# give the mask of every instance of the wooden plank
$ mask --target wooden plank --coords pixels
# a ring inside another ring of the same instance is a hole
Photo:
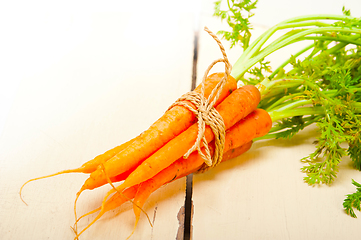
[[[130,1],[124,1],[117,5],[88,6],[85,10],[78,9],[51,11],[52,5],[41,6],[47,11],[36,12],[37,5],[28,6],[27,10],[18,14],[14,11],[6,14],[8,22],[16,21],[7,31],[15,42],[8,41],[9,81],[17,81],[19,85],[9,105],[0,141],[0,233],[1,239],[73,239],[74,235],[70,227],[74,224],[73,209],[74,198],[86,177],[80,174],[68,174],[31,183],[24,189],[23,196],[29,206],[20,201],[18,192],[21,185],[28,179],[79,166],[99,154],[139,134],[158,118],[182,94],[190,90],[192,71],[194,12],[186,10],[191,2],[185,1],[176,9],[171,12],[164,11],[173,2],[163,1],[152,2],[151,6],[145,1],[137,1],[131,6],[123,5]],[[151,196],[144,208],[155,227],[150,226],[144,214],[132,239],[175,239],[180,224],[177,215],[184,203],[185,191],[185,179],[181,179],[162,188]],[[132,206],[128,204],[106,215],[83,235],[83,239],[126,239],[133,229],[134,220]],[[97,190],[86,192],[80,197],[77,209],[79,216],[97,207],[110,186],[105,186]],[[94,215],[79,222],[79,228],[83,228],[93,219]]]
[[[195,174],[193,178],[193,191],[192,196],[194,212],[192,225],[193,231],[191,239],[329,239],[358,238],[359,234],[360,219],[354,219],[344,213],[342,203],[346,194],[355,191],[354,187],[351,183],[351,178],[361,182],[360,173],[351,168],[349,159],[341,163],[338,178],[332,186],[311,187],[303,182],[304,175],[299,171],[303,165],[299,160],[315,150],[312,144],[317,135],[315,128],[310,127],[302,132],[290,141],[278,140],[256,142],[249,151],[242,156],[224,163],[203,174]],[[341,13],[343,2],[355,16],[359,16],[360,3],[353,1],[311,1],[292,2],[279,0],[270,2],[260,1],[255,16],[254,35],[258,35],[273,24],[286,18],[294,16],[319,12],[324,13]],[[200,32],[198,68],[198,82],[206,68],[214,59],[220,58],[221,54],[215,42],[204,32]],[[201,27],[206,26],[214,32],[227,29],[225,25],[212,16],[213,10],[210,1],[203,1]],[[242,51],[236,48],[227,51],[230,60],[233,64]],[[270,58],[274,67],[282,60],[282,54],[292,54],[283,52]],[[221,64],[212,71],[224,71],[224,66]],[[229,50],[229,45],[224,41],[225,48]]]

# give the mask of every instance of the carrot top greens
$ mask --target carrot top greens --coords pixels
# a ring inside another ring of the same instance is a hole
[[[244,51],[238,60],[234,63],[231,75],[242,84],[248,84],[257,85],[261,91],[262,97],[259,107],[268,111],[275,124],[268,134],[261,139],[280,138],[291,138],[299,131],[312,124],[317,124],[320,133],[316,143],[315,151],[303,159],[307,164],[301,170],[306,173],[305,182],[311,185],[323,183],[330,184],[337,178],[338,165],[344,156],[350,157],[356,169],[361,170],[361,19],[352,17],[349,10],[343,9],[343,15],[309,15],[292,18],[279,23],[265,31],[261,36],[251,42],[251,26],[249,18],[253,16],[251,10],[255,9],[257,1],[244,0],[244,1],[227,0],[228,6],[226,10],[221,10],[221,1],[216,1],[214,15],[226,20],[231,30],[218,32],[226,39],[231,42],[231,47],[241,45]],[[286,55],[283,63],[272,71],[269,62],[265,60],[269,55],[282,48],[297,43],[301,48],[290,56]],[[344,202],[344,208],[352,217],[356,217],[353,208],[360,210],[360,185],[352,179],[352,183],[359,188],[356,193],[348,195]]]
[[[361,211],[361,184],[358,183],[352,179],[352,183],[355,187],[356,185],[356,192],[351,194],[348,194],[345,200],[344,201],[343,205],[347,213],[348,214],[355,218],[356,218],[356,215],[353,209],[354,208],[360,211]]]

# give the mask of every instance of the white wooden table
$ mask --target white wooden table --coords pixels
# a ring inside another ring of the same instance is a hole
[[[73,204],[76,193],[87,176],[80,174],[67,174],[30,183],[24,190],[23,195],[29,206],[25,205],[19,198],[19,188],[28,179],[79,166],[95,156],[139,134],[158,118],[175,99],[191,89],[195,31],[206,26],[215,32],[226,27],[219,19],[212,17],[214,1],[186,1],[125,1],[101,4],[65,2],[61,5],[37,2],[8,5],[1,9],[1,43],[0,111],[0,239],[73,239],[74,235],[70,227],[74,223]],[[299,170],[302,165],[299,160],[313,150],[312,143],[316,134],[313,128],[304,131],[290,141],[259,141],[245,154],[203,174],[194,175],[192,197],[193,204],[192,239],[359,239],[360,219],[353,219],[342,211],[342,203],[345,194],[352,192],[351,178],[361,182],[361,174],[350,168],[346,159],[341,165],[341,172],[332,187],[309,187],[302,181],[303,175]],[[184,239],[177,233],[184,222],[176,217],[185,203],[185,177],[163,187],[151,196],[145,207],[155,226],[151,228],[144,214],[132,239]],[[320,13],[340,13],[343,2],[356,17],[361,15],[361,4],[357,1],[305,1],[290,4],[287,0],[259,1],[254,19],[255,35],[286,18],[301,14]],[[83,234],[81,239],[124,239],[132,232],[134,221],[133,212],[130,204],[109,213]],[[201,78],[208,64],[221,56],[218,47],[206,33],[200,30],[198,41],[197,80]],[[79,215],[97,207],[109,187],[105,186],[95,191],[83,193],[78,203]],[[227,52],[232,63],[240,54],[238,49]],[[224,67],[218,64],[213,71],[222,71]],[[82,227],[93,218],[84,219]]]

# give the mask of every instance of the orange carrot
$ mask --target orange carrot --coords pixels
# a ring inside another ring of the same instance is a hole
[[[204,161],[202,157],[197,152],[193,152],[188,159],[181,158],[160,172],[152,178],[135,186],[139,186],[138,190],[134,198],[134,203],[137,203],[138,207],[134,206],[135,209],[139,209],[139,207],[142,207],[145,201],[150,194],[163,185],[185,176],[191,173],[194,173],[200,168]],[[231,149],[224,153],[222,158],[222,162],[239,156],[247,151],[251,148],[253,142],[250,141],[234,149]]]
[[[104,168],[110,178],[124,172],[136,166],[145,159],[151,155],[169,141],[192,125],[196,120],[196,116],[191,111],[184,107],[176,105],[167,111],[163,116],[150,126],[150,128],[141,134],[139,138],[135,140],[133,144],[109,160],[104,164]],[[106,178],[102,169],[99,168],[92,173],[83,186],[81,191],[85,189],[93,189],[107,183]],[[207,77],[205,83],[204,96],[207,98],[215,87],[224,77],[224,73],[215,73]],[[233,77],[229,76],[215,105],[217,105],[221,102],[233,91],[237,88],[236,82]],[[201,84],[193,91],[200,92],[201,90]],[[195,108],[192,104],[187,101],[189,105]]]
[[[124,180],[135,170],[137,166],[134,167],[116,176],[110,178],[111,182],[119,182]]]
[[[124,189],[140,183],[152,177],[181,157],[192,147],[197,137],[198,132],[198,128],[197,124],[193,124],[193,125],[163,146],[162,148],[152,155],[136,168],[118,188],[119,189]],[[260,94],[257,88],[252,85],[246,85],[234,91],[221,103],[216,108],[216,109],[222,117],[224,122],[225,128],[228,129],[241,119],[245,117],[256,108],[260,100]],[[213,131],[207,125],[204,135],[208,143],[212,141],[214,137]],[[115,165],[113,169],[107,169],[106,173],[111,177],[118,174],[116,173],[117,168]]]
[[[238,122],[227,131],[225,141],[224,147],[224,151],[229,151],[227,150],[233,149],[244,144],[252,139],[257,138],[263,136],[268,133],[272,126],[272,120],[268,112],[262,109],[257,109]]]
[[[223,155],[222,162],[225,161],[235,158],[239,156],[248,151],[251,147],[253,143],[253,141],[249,141],[251,142],[245,143],[245,144],[235,148],[228,151]]]

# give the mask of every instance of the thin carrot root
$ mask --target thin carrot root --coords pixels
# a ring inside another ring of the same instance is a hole
[[[93,221],[88,224],[83,230],[78,233],[76,232],[78,231],[74,231],[76,235],[74,239],[75,240],[77,240],[82,233],[84,232],[98,220],[99,220],[101,216],[103,216],[106,211],[104,208],[103,209],[102,208],[100,212],[93,220]],[[86,215],[88,215],[91,213],[88,213],[82,216],[82,217]]]
[[[65,170],[52,174],[47,175],[40,177],[34,178],[27,181],[21,186],[19,193],[21,200],[27,205],[28,205],[24,200],[22,196],[22,191],[25,186],[26,185],[31,182],[34,181],[55,176],[62,174],[69,173],[77,173],[82,172],[81,167],[80,168]]]
[[[100,211],[96,217],[83,229],[78,233],[75,226],[74,228],[73,228],[76,235],[74,239],[74,240],[78,239],[81,234],[83,233],[90,227],[98,220],[103,216],[105,212],[109,211],[111,209],[106,209],[104,204],[104,206],[98,208],[87,213],[83,215],[78,219],[77,218],[74,225],[76,226],[77,224],[81,219],[94,213]],[[118,205],[120,206],[123,202]]]
[[[140,210],[138,216],[136,213],[135,219],[135,223],[133,229],[131,233],[126,239],[129,239],[134,233],[136,229],[136,227],[139,221],[140,217],[140,215],[141,211]]]
[[[131,199],[127,197],[123,192],[134,187],[138,185],[136,185],[131,187],[121,191],[124,191],[122,192],[120,192],[113,184],[112,186],[113,188],[109,191],[108,192],[103,199],[101,207],[101,208],[103,212],[103,208],[104,210],[107,204],[107,200],[108,202],[111,198],[108,201],[108,197],[112,194],[114,193],[114,195],[112,197],[120,196],[125,198],[138,208],[145,214],[151,227],[153,227],[153,225],[149,217],[149,216],[143,208],[136,203]]]
[[[136,227],[138,223],[140,218],[140,214],[142,210],[139,208],[141,207],[139,207],[134,204],[133,207],[134,210],[135,208],[139,210],[138,211],[136,214],[134,211],[135,215],[135,221],[133,229],[129,236],[126,238],[127,240],[135,233]],[[148,216],[147,214],[148,220],[150,223],[150,220]],[[151,227],[153,227],[152,225],[151,223]]]
[[[132,233],[129,235],[127,239],[129,239],[134,233],[139,222],[141,213],[142,211],[144,212],[142,208],[144,205],[146,201],[153,192],[161,186],[167,183],[168,178],[158,177],[163,174],[159,174],[157,179],[157,177],[150,179],[140,184],[139,185],[138,190],[133,200],[133,211],[135,215],[135,222]],[[152,223],[151,223],[148,215],[146,213],[146,215],[151,226],[153,227]]]
[[[114,186],[108,175],[105,171],[104,165],[102,163],[101,165],[104,175],[105,176],[107,181],[111,186],[115,192],[124,197],[126,197],[125,195]],[[148,215],[142,208],[135,203],[134,203],[132,199],[128,199],[128,201],[132,202],[133,206],[135,204],[147,217],[150,224],[152,227],[152,224]],[[106,201],[106,198],[105,199]],[[104,204],[104,201],[103,202]]]
[[[74,227],[75,225],[75,224],[79,222],[79,221],[85,217],[86,217],[97,212],[101,210],[101,207],[99,207],[93,210],[88,212],[89,213],[84,214],[78,218],[75,222],[73,227],[71,228],[76,228]]]
[[[78,219],[76,220],[76,224],[81,219],[84,217],[97,212],[100,211],[97,216],[93,219],[93,221],[88,224],[83,230],[76,234],[76,237],[73,239],[76,239],[83,233],[98,220],[107,212],[120,206],[124,203],[134,198],[138,188],[138,186],[135,186],[127,189],[120,194],[122,195],[116,194],[115,194],[105,202],[102,206],[83,215]]]
[[[151,227],[153,227],[153,226],[150,219],[148,214],[142,209],[142,206],[140,206],[131,199],[126,197],[123,193],[124,192],[119,191],[113,184],[105,170],[104,166],[105,165],[101,164],[101,167],[105,177],[108,183],[111,185],[112,189],[112,190],[108,192],[108,193],[104,199],[101,207],[102,211],[104,210],[106,203],[107,198],[114,192],[116,193],[114,194],[119,194],[119,196],[121,196],[125,198],[129,201],[134,205],[141,211],[145,214]],[[129,239],[133,234],[135,230],[135,227],[134,227],[132,232],[128,238],[126,239]],[[136,223],[137,225],[137,221],[136,219]]]
[[[76,205],[79,197],[82,191],[79,191],[76,195],[76,197],[74,203],[74,211],[75,223],[73,229],[73,230],[77,236],[77,216]]]
[[[158,187],[155,186],[153,178],[149,180],[140,184],[137,192],[134,198],[133,211],[135,215],[135,222],[133,230],[131,234],[127,239],[129,239],[134,233],[140,219],[142,208],[152,192],[154,192]],[[148,221],[151,222],[147,214],[146,216],[148,217]],[[163,183],[160,184],[163,185]]]

